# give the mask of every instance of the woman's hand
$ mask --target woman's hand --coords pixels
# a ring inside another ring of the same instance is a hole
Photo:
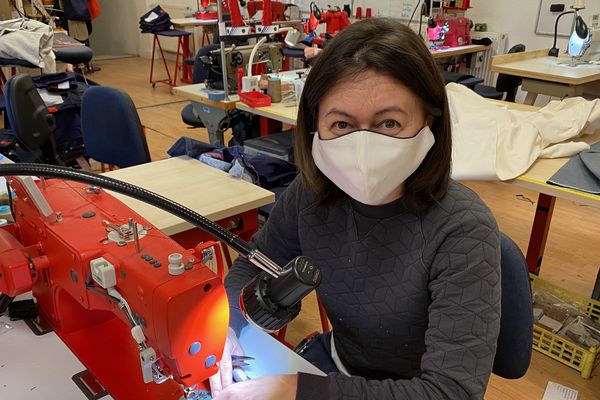
[[[213,397],[213,400],[293,400],[296,398],[297,382],[297,375],[274,375],[252,380],[248,380],[243,382],[239,382],[229,386],[220,393],[217,397]]]
[[[233,384],[233,380],[232,355],[244,356],[244,352],[233,329],[229,328],[223,353],[221,361],[218,363],[219,367],[219,372],[209,378],[209,381],[211,389],[211,394],[213,399],[217,397],[221,391]]]
[[[304,55],[307,60],[316,57],[322,50],[323,49],[312,47],[306,47],[304,50]]]

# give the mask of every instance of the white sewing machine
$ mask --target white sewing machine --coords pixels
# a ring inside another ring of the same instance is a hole
[[[574,58],[581,62],[600,61],[600,28],[591,28],[584,22],[582,17],[578,15],[575,22],[575,28],[570,37],[568,47],[568,54]]]

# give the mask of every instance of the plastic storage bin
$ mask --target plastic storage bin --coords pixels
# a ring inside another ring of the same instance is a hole
[[[261,107],[266,107],[271,105],[271,99],[268,95],[258,92],[239,92],[240,101],[254,108]]]
[[[591,375],[599,351],[599,347],[586,348],[568,339],[553,333],[535,324],[534,323],[533,336],[533,348],[538,351],[580,372],[583,379],[589,379]],[[596,321],[600,320],[600,302],[587,297],[572,293],[556,285],[550,283],[530,273],[530,280],[532,284],[532,290],[542,290],[560,297],[566,301],[576,306],[583,312]]]

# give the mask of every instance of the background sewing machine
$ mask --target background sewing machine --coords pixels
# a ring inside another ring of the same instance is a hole
[[[223,90],[222,69],[223,64],[227,67],[227,72],[229,93],[237,93],[238,79],[237,79],[239,67],[243,69],[243,74],[246,75],[250,57],[255,45],[231,46],[225,50],[226,59],[224,64],[221,62],[221,55],[220,50],[212,50],[206,56],[202,56],[200,60],[206,68],[210,70],[209,78],[205,82],[208,88]],[[252,64],[253,74],[258,74],[265,73],[269,71],[278,71],[282,70],[284,60],[281,43],[277,42],[265,42],[260,45],[257,50]]]
[[[583,21],[579,15],[576,20],[576,26],[570,37],[568,45],[568,54],[575,59],[575,62],[581,62],[585,63],[593,61],[600,61],[600,28],[590,29]],[[577,26],[583,22],[583,26]]]
[[[428,7],[428,11],[430,15],[428,21],[427,36],[428,40],[436,46],[441,46],[454,47],[472,44],[470,33],[474,23],[470,19],[460,15],[455,15],[448,12],[453,11],[464,11],[470,7],[470,1],[463,0],[461,5],[456,5],[455,2],[438,2],[430,1],[429,4],[425,2]]]

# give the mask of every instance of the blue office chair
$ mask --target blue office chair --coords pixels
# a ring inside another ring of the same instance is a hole
[[[533,310],[531,290],[528,273],[527,263],[519,247],[506,234],[501,234],[501,279],[502,283],[500,332],[497,344],[497,350],[493,367],[493,373],[507,379],[517,379],[525,375],[528,369],[531,359],[533,339]]]
[[[116,166],[123,168],[149,162],[151,158],[142,126],[134,104],[129,96],[124,92],[118,89],[106,87],[91,87],[84,94],[81,107],[81,115],[82,133],[87,155],[98,162]]]
[[[498,74],[497,82],[495,87],[479,84],[475,85],[474,91],[482,97],[500,100],[504,99],[504,95],[506,92],[506,96],[505,100],[511,102],[515,102],[515,99],[518,87],[521,85],[522,81],[521,77],[504,74]],[[517,44],[508,51],[508,54],[523,52],[526,50],[526,46],[522,44]]]

